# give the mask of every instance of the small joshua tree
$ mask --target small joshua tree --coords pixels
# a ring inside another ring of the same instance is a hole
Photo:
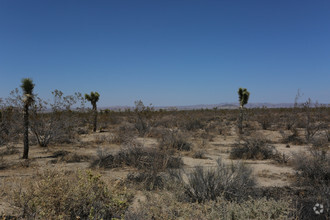
[[[244,133],[243,132],[243,114],[244,104],[245,106],[248,102],[249,97],[250,93],[248,92],[246,88],[239,88],[238,93],[239,97],[240,109],[239,124],[238,125],[240,134]]]
[[[24,146],[23,159],[28,159],[29,145],[29,108],[33,102],[34,101],[33,90],[35,85],[33,83],[32,79],[28,78],[23,78],[22,81],[21,87],[23,91],[24,116]]]
[[[93,131],[96,132],[97,124],[97,107],[96,103],[97,103],[99,99],[99,95],[100,96],[98,92],[91,92],[90,95],[86,94],[85,95],[85,99],[91,102],[93,108],[94,120],[94,124],[93,122],[94,128],[93,126]]]

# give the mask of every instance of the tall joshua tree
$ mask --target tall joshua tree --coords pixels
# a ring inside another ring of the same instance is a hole
[[[97,107],[96,103],[97,103],[99,99],[99,95],[100,96],[98,92],[91,92],[90,95],[86,94],[85,95],[85,99],[91,102],[93,108],[94,120],[93,126],[93,131],[96,132],[97,124]]]
[[[29,122],[29,108],[33,102],[34,101],[33,92],[34,86],[32,79],[28,78],[24,78],[21,82],[22,82],[21,87],[23,91],[23,97],[24,111],[23,109],[24,117],[24,146],[23,159],[28,159],[29,147]]]
[[[238,125],[240,134],[244,133],[243,132],[243,116],[244,104],[245,106],[248,102],[249,97],[250,93],[248,92],[246,88],[239,88],[238,92],[239,98],[240,108],[239,123]]]

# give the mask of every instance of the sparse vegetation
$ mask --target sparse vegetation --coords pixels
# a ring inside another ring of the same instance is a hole
[[[25,183],[28,187],[22,189],[20,188],[13,190],[14,204],[22,210],[21,217],[29,219],[33,218],[42,219],[55,219],[59,218],[66,219],[104,219],[119,218],[123,215],[129,204],[130,198],[129,194],[122,189],[111,188],[102,180],[100,175],[91,171],[79,171],[71,173],[66,173],[63,171],[46,171],[34,179],[29,180]]]
[[[296,183],[312,184],[310,185],[321,184],[330,186],[330,156],[327,148],[322,149],[314,148],[316,147],[311,147],[309,152],[304,152],[299,153],[294,156],[294,166],[297,171],[297,176],[300,180]]]
[[[169,150],[173,149],[181,151],[190,151],[191,149],[191,145],[188,141],[187,139],[188,139],[186,135],[176,130],[168,130],[163,133],[161,138],[159,142],[160,144],[160,148],[163,149]]]
[[[245,139],[242,144],[241,142],[234,147],[232,149],[230,153],[230,158],[233,159],[250,159],[261,160],[270,159],[274,157],[276,153],[275,148],[275,147],[270,145],[265,139],[260,138],[256,137],[258,138],[253,138]]]
[[[223,163],[220,158],[219,158],[215,167],[211,168],[204,168],[200,166],[195,167],[193,171],[187,173],[188,179],[186,184],[181,175],[178,176],[180,181],[184,186],[184,192],[185,194],[191,202],[197,202],[201,203],[210,200],[216,200],[221,196],[229,200],[241,200],[247,198],[247,191],[250,187],[254,186],[254,181],[251,175],[251,170],[242,163],[238,163],[229,165],[229,166]]]
[[[208,201],[202,204],[197,203],[183,202],[179,200],[176,196],[170,193],[162,192],[156,195],[148,194],[146,200],[141,202],[137,210],[131,210],[126,214],[125,219],[136,219],[140,220],[145,219],[208,219],[237,219],[241,220],[252,219],[291,219],[287,216],[292,216],[294,211],[290,206],[290,201],[284,199],[280,200],[268,199],[264,198],[260,199],[251,199],[241,202],[228,201],[220,196],[216,201]]]
[[[22,153],[19,143],[24,139],[24,127],[20,120],[23,116],[24,105],[20,91],[15,89],[9,98],[0,102],[0,166],[3,182],[10,181],[12,171],[21,178],[15,180],[15,190],[8,188],[11,184],[0,184],[3,192],[2,197],[14,207],[21,207],[13,214],[4,214],[18,218],[56,218],[71,219],[73,215],[79,215],[81,219],[92,218],[108,218],[113,217],[126,219],[171,218],[189,218],[199,216],[203,219],[225,218],[244,219],[248,218],[303,219],[306,215],[310,220],[316,215],[313,209],[315,201],[324,204],[324,213],[319,217],[329,217],[329,180],[328,176],[329,158],[329,107],[309,105],[307,109],[297,104],[294,109],[276,109],[268,108],[244,109],[244,136],[237,129],[237,116],[242,109],[229,110],[225,109],[173,110],[156,109],[150,105],[146,107],[141,101],[136,102],[135,110],[128,108],[122,111],[102,110],[98,118],[98,127],[100,132],[88,132],[95,127],[88,124],[92,116],[84,107],[85,99],[78,93],[65,96],[59,89],[53,92],[54,102],[44,101],[35,94],[33,103],[29,107],[29,144],[34,156],[27,160],[18,159],[17,155]],[[134,202],[128,194],[120,193],[117,189],[125,191],[125,187],[131,189],[135,195]],[[85,197],[84,191],[88,191],[91,187],[99,197]],[[99,179],[95,182],[83,173],[89,168],[93,169],[92,179]],[[273,181],[280,185],[277,191],[285,190],[281,194],[272,188]],[[56,190],[62,198],[51,198]],[[103,173],[103,177],[94,177],[99,170]],[[245,160],[253,160],[249,169]],[[74,189],[74,182],[83,183]],[[171,198],[171,201],[164,202],[164,198]],[[43,173],[50,168],[55,171]],[[223,157],[222,161],[215,161],[219,157]],[[290,121],[289,131],[286,122]],[[307,146],[314,150],[306,151]],[[142,210],[147,206],[153,209]],[[295,180],[300,183],[296,188]],[[258,214],[255,209],[263,210]],[[78,167],[81,171],[75,172]]]

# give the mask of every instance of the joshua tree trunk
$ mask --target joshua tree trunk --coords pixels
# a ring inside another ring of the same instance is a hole
[[[93,106],[93,111],[94,117],[94,121],[93,126],[94,124],[93,131],[96,132],[97,126],[97,108],[96,104],[94,105]]]
[[[28,108],[29,108],[28,104],[25,104],[24,107],[24,148],[23,159],[28,159],[29,145],[29,138],[28,134],[29,122],[29,115]]]
[[[240,106],[239,121],[238,125],[239,129],[239,133],[242,134],[243,134],[243,108],[244,107]]]

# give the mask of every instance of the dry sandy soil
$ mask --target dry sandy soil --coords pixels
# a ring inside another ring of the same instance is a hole
[[[99,141],[104,137],[111,135],[111,132],[106,132],[81,135],[79,143],[71,145],[70,144],[57,146],[51,146],[44,148],[34,145],[30,146],[29,160],[20,159],[23,148],[21,144],[17,144],[18,153],[11,155],[7,155],[2,158],[6,165],[6,167],[0,170],[0,182],[1,190],[6,190],[8,185],[13,183],[10,181],[14,178],[18,179],[22,178],[31,177],[47,169],[75,170],[80,169],[89,169],[92,158],[96,158],[99,150],[115,153],[121,149],[120,145]],[[184,168],[192,168],[196,166],[211,167],[215,166],[217,160],[220,156],[225,163],[230,163],[234,162],[229,158],[229,153],[231,149],[238,141],[238,137],[233,131],[230,135],[218,135],[203,145],[203,149],[205,153],[204,159],[197,159],[192,157],[192,153],[188,152],[182,152],[182,157],[184,164]],[[279,187],[286,186],[290,186],[294,180],[295,170],[289,165],[276,163],[272,160],[245,160],[244,162],[252,167],[254,176],[258,186],[275,186]],[[115,179],[125,179],[127,175],[133,169],[128,167],[123,168],[107,169],[98,169],[104,178]],[[292,145],[288,148],[283,144],[273,144],[280,153],[285,155],[290,158],[292,155],[306,150],[308,146],[300,146]],[[271,141],[278,143],[281,136],[277,131],[262,130],[258,132]],[[2,197],[0,200],[0,213],[5,213],[10,216],[16,210],[6,201]],[[137,138],[137,141],[148,147],[153,147],[157,146],[158,142],[156,138]],[[198,150],[200,145],[197,139],[191,138],[194,150]],[[82,159],[78,162],[69,162],[71,157],[76,156],[78,154]],[[66,151],[66,159],[62,158],[59,152]],[[135,199],[143,199],[138,192]],[[7,192],[2,192],[0,195]]]

